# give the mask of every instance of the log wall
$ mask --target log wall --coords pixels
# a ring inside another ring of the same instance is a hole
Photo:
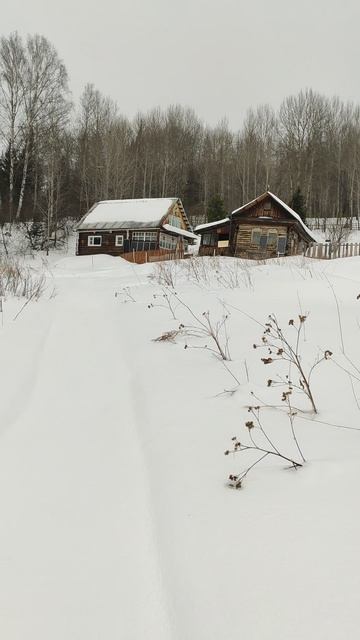
[[[92,232],[84,231],[86,232],[79,232],[77,243],[77,255],[89,255],[106,254],[114,256],[120,256],[125,252],[126,231],[118,231],[110,232],[106,231]],[[101,246],[88,246],[88,236],[102,236],[102,242]],[[115,245],[115,239],[117,235],[122,235],[124,239],[122,248]]]
[[[257,244],[252,242],[251,238],[253,229],[260,229],[266,234],[270,231],[276,231],[278,235],[287,237],[287,226],[283,225],[277,225],[273,223],[264,225],[259,220],[259,223],[240,224],[236,231],[234,246],[235,255],[241,257],[248,257],[265,258],[276,257],[278,253],[277,250],[277,244],[276,247],[263,249]]]

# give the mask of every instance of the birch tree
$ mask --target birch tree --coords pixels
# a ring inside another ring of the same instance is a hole
[[[24,113],[23,132],[23,151],[24,157],[21,180],[21,184],[16,213],[16,220],[20,219],[24,198],[30,159],[33,148],[35,131],[46,129],[50,122],[57,119],[63,110],[68,92],[68,79],[65,67],[52,44],[43,36],[36,35],[27,37],[24,58],[20,79]]]
[[[11,223],[13,216],[14,192],[14,182],[16,158],[16,151],[23,125],[23,121],[24,115],[23,111],[24,101],[23,82],[25,62],[25,57],[24,46],[19,36],[16,32],[7,37],[2,37],[0,41],[0,134],[7,153],[9,161],[8,196],[8,210],[9,220]]]

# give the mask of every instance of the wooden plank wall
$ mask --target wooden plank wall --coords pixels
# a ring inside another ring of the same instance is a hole
[[[330,259],[360,256],[360,243],[346,243],[342,244],[324,243],[313,243],[308,246],[303,255],[306,257],[318,259]]]

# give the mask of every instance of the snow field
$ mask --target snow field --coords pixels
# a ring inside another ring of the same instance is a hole
[[[360,260],[355,258],[322,262],[287,259],[247,267],[244,279],[233,290],[217,280],[233,262],[226,258],[213,263],[206,283],[187,278],[180,268],[174,276],[177,294],[197,315],[209,310],[211,318],[220,319],[226,303],[231,361],[226,364],[241,382],[234,394],[222,393],[237,386],[221,362],[209,350],[189,348],[209,341],[180,336],[174,344],[152,342],[163,332],[194,321],[180,304],[173,318],[161,303],[162,286],[148,279],[154,265],[135,266],[106,256],[90,258],[51,258],[48,269],[48,293],[55,286],[58,295],[29,304],[14,323],[12,311],[21,303],[6,299],[4,327],[0,331],[2,410],[0,454],[0,634],[8,640],[82,639],[161,640],[234,640],[245,636],[251,640],[358,638],[360,585],[358,491],[360,476],[360,432],[332,427],[312,420],[297,420],[297,433],[309,462],[297,472],[272,459],[254,469],[239,492],[225,486],[228,474],[242,470],[246,461],[238,455],[223,456],[234,434],[242,438],[252,391],[270,403],[278,401],[281,389],[268,389],[265,382],[276,373],[278,365],[263,365],[261,351],[251,346],[259,341],[263,330],[249,316],[262,323],[273,312],[284,325],[299,313],[309,313],[302,350],[304,362],[311,364],[316,354],[330,348],[334,360],[344,366],[335,301],[329,283],[333,285],[339,302],[346,349],[354,362],[360,364],[359,318]],[[347,374],[329,360],[314,375],[314,391],[319,407],[318,420],[359,428],[359,413]],[[264,420],[271,436],[290,454],[295,454],[285,415],[265,409]],[[128,286],[134,303],[123,289]]]

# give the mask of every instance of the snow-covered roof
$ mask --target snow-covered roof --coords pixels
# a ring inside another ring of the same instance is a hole
[[[298,214],[289,206],[285,203],[279,198],[271,192],[267,191],[259,197],[254,199],[248,203],[233,211],[231,215],[233,215],[241,212],[241,211],[249,208],[258,201],[260,201],[266,197],[267,195],[271,197],[293,217],[297,220],[303,229],[310,238],[315,242],[317,241],[315,237],[310,230],[306,225]]]
[[[163,224],[162,226],[164,230],[189,238],[194,240],[198,240],[198,236],[193,233],[190,232],[181,228],[176,227],[168,224]]]
[[[146,199],[135,199],[111,200],[101,201],[95,204],[79,223],[78,229],[106,229],[144,227],[154,227],[159,226],[162,219],[167,213],[171,206],[177,202],[179,198],[150,198]]]
[[[199,225],[195,227],[195,232],[198,231],[209,228],[217,226],[221,226],[221,225],[226,223],[229,222],[229,217],[216,221]]]

